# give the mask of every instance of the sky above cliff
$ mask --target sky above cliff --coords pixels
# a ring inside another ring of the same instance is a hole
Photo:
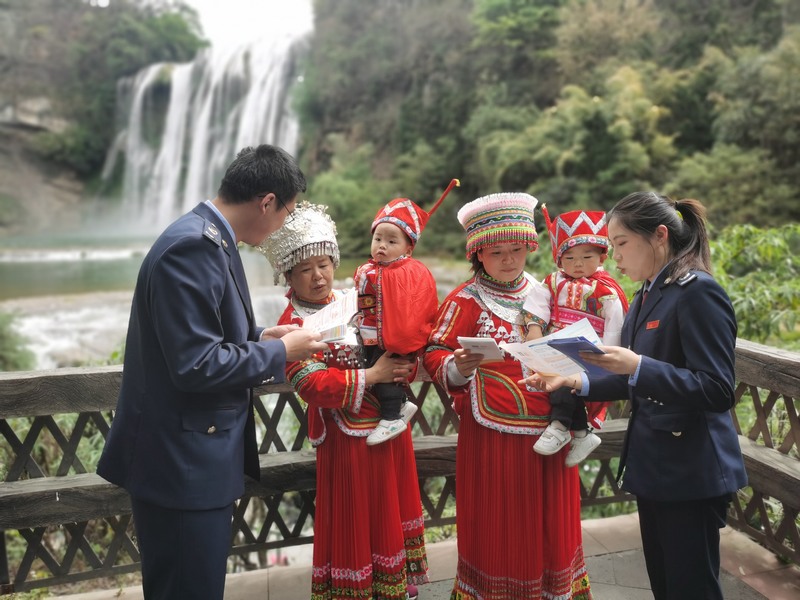
[[[218,0],[183,0],[198,11],[203,29],[213,46],[219,48],[231,47],[265,36],[283,35],[311,29],[312,15],[311,0],[226,0],[222,3]]]

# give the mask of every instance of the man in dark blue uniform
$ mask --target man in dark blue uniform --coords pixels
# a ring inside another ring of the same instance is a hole
[[[292,157],[280,148],[264,145],[242,149],[226,171],[215,200],[201,203],[168,227],[154,243],[141,265],[134,295],[126,343],[122,383],[113,423],[96,472],[130,493],[142,565],[144,596],[148,599],[214,599],[223,597],[233,504],[244,493],[244,474],[259,478],[259,465],[250,388],[264,383],[283,380],[286,361],[298,361],[326,348],[317,333],[291,326],[264,328],[254,324],[252,305],[237,243],[256,245],[290,219],[298,194],[306,190],[306,179]]]

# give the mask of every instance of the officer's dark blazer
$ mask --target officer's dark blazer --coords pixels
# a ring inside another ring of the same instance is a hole
[[[251,302],[240,257],[234,240],[215,212],[203,202],[169,226],[155,242],[142,263],[137,281],[128,329],[120,394],[114,419],[97,471],[104,478],[127,489],[133,497],[168,508],[198,510],[224,507],[244,492],[244,472],[258,478],[258,462],[250,388],[269,380],[283,381],[286,357],[282,341],[256,342],[262,330],[253,323]]]
[[[636,387],[628,385],[629,377],[616,375],[591,380],[588,399],[631,398],[632,410],[621,461],[624,468],[622,487],[635,495],[652,500],[675,501],[703,499],[731,493],[746,485],[747,480],[737,435],[729,411],[734,404],[734,353],[737,328],[734,311],[727,294],[711,276],[695,270],[675,282],[663,271],[654,282],[643,305],[641,291],[634,299],[623,326],[620,342],[642,356]]]

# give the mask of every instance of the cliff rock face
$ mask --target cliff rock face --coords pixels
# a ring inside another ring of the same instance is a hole
[[[33,147],[36,134],[45,131],[61,132],[68,125],[58,114],[58,89],[62,83],[63,63],[67,58],[66,45],[67,33],[74,11],[69,11],[69,4],[52,0],[0,0],[0,234],[11,234],[74,225],[77,219],[77,208],[85,188],[75,174],[38,159]]]
[[[71,172],[44,162],[29,150],[33,134],[30,129],[12,124],[3,124],[0,128],[0,235],[12,235],[26,232],[76,227],[80,221],[80,202],[84,195],[84,184]]]

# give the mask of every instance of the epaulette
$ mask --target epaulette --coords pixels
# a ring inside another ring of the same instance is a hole
[[[205,237],[213,242],[218,246],[222,246],[222,238],[221,233],[217,226],[213,222],[206,221],[205,226],[203,232],[204,237]]]

